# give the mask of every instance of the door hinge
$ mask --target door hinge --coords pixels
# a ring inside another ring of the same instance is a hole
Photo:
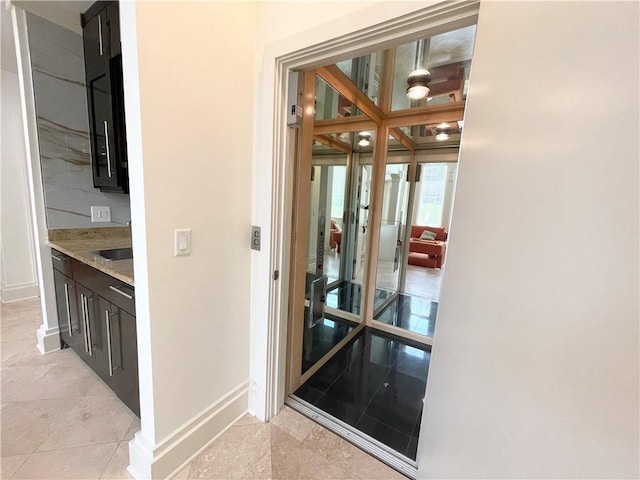
[[[273,280],[275,281],[279,279],[279,270],[275,270],[273,274]]]

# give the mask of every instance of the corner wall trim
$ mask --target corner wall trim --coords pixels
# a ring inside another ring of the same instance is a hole
[[[36,332],[37,342],[36,346],[40,353],[44,355],[50,353],[54,351],[60,350],[61,346],[60,343],[59,328],[57,327],[47,329],[43,323]]]
[[[169,478],[174,475],[236,421],[247,412],[249,387],[249,381],[247,380],[230,391],[218,400],[193,417],[154,446],[138,432],[129,444],[130,460],[128,471],[137,479],[160,478]]]

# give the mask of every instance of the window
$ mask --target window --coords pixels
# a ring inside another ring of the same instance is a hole
[[[447,175],[448,167],[446,163],[430,163],[422,165],[421,180],[418,185],[418,191],[415,200],[419,202],[417,210],[416,219],[414,223],[420,225],[443,226],[443,212],[446,199],[447,187]]]

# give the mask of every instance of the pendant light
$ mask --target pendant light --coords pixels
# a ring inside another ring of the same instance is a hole
[[[439,141],[444,141],[449,139],[450,138],[450,134],[451,126],[447,123],[440,123],[435,129],[436,132],[435,139]]]
[[[370,145],[370,141],[371,135],[369,132],[360,132],[358,135],[358,145],[362,147],[365,147]]]
[[[421,100],[428,96],[430,92],[430,88],[427,86],[431,79],[431,76],[429,71],[425,69],[417,69],[410,73],[407,79],[407,83],[409,86],[406,91],[407,97],[412,100]]]
[[[430,91],[428,84],[431,80],[431,74],[426,68],[420,68],[424,61],[425,43],[428,41],[423,39],[418,41],[416,47],[415,68],[409,75],[407,79],[408,87],[406,91],[407,97],[412,100],[421,100],[425,98],[429,95]],[[431,46],[427,46],[427,50]],[[424,63],[428,64],[428,60]]]

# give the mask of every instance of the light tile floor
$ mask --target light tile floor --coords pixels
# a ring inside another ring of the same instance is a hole
[[[41,323],[39,299],[1,305],[0,309],[1,391],[0,427],[1,433],[0,458],[2,479],[128,479],[128,443],[140,426],[139,420],[122,404],[90,369],[69,349],[42,356],[35,347],[35,332]],[[191,479],[405,479],[400,474],[303,416],[286,407],[269,423],[265,424],[247,414],[214,441],[174,478],[182,480]]]
[[[428,268],[412,265],[407,265],[407,269],[404,294],[415,295],[430,300],[438,302],[439,300],[442,276],[443,270]],[[397,290],[399,270],[393,271],[393,262],[379,262],[378,269],[376,287],[382,289],[393,291]],[[334,252],[330,252],[325,255],[325,273],[330,277],[334,279],[338,278],[340,256]],[[352,281],[355,283],[362,284],[362,276],[360,272],[357,278]]]

